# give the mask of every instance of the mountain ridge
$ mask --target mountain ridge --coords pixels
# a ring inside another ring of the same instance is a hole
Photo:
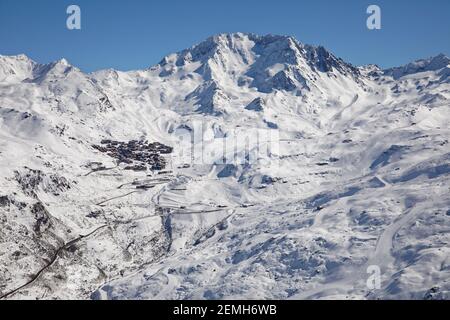
[[[356,67],[335,56],[322,45],[316,46],[301,43],[292,36],[288,36],[268,34],[263,36],[252,33],[244,33],[239,32],[235,33],[222,33],[211,36],[205,40],[189,48],[167,55],[158,63],[145,69],[141,69],[126,71],[110,68],[94,71],[86,74],[94,74],[98,72],[113,71],[128,73],[132,73],[138,71],[145,71],[160,66],[164,66],[168,64],[171,58],[175,55],[179,56],[175,64],[182,67],[183,58],[189,60],[188,56],[194,52],[194,56],[194,60],[199,58],[196,54],[201,56],[205,54],[205,51],[211,50],[211,54],[222,45],[228,41],[228,46],[233,40],[246,36],[250,39],[259,41],[261,43],[269,44],[279,41],[283,41],[294,44],[301,49],[308,50],[308,54],[312,56],[316,53],[320,56],[331,56],[332,60],[342,62],[355,69],[365,67],[366,65]],[[422,63],[428,64],[440,61],[447,61],[448,66],[450,59],[445,53],[441,53],[435,56],[415,60],[400,66],[381,69],[385,72],[391,72],[397,69],[410,67]],[[7,63],[9,59],[28,62],[36,66],[42,66],[60,63],[72,66],[65,58],[45,64],[38,63],[25,54],[19,54],[15,55],[0,55],[0,61],[2,60],[3,64]],[[326,64],[320,69],[325,70],[329,70],[329,65]],[[446,67],[441,64],[441,68]],[[319,58],[319,67],[321,62]],[[417,69],[421,70],[419,66]],[[421,68],[427,68],[423,66]]]
[[[176,54],[168,55],[161,63],[147,69],[125,72],[110,69],[86,74],[62,60],[41,66],[24,56],[0,57],[0,255],[0,297],[10,299],[449,299],[450,201],[448,189],[450,174],[450,87],[446,56],[428,59],[388,73],[373,65],[354,68],[320,47],[308,47],[287,36],[222,35]],[[380,290],[367,288],[368,267],[378,267],[382,273]]]

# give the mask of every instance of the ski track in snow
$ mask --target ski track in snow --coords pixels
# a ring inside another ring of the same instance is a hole
[[[444,55],[418,61],[403,67],[383,70],[374,65],[354,67],[322,48],[305,45],[290,37],[236,33],[217,35],[189,49],[165,57],[160,64],[145,70],[126,72],[106,70],[86,75],[63,59],[43,66],[24,56],[0,56],[0,297],[11,299],[403,299],[449,299],[450,231],[449,207],[450,119],[450,59]],[[279,133],[279,145],[249,164],[244,162],[259,149],[253,140],[248,147],[239,137],[256,135],[256,129]],[[199,121],[206,139],[203,163],[190,153],[200,145],[190,146]],[[382,270],[382,289],[372,291],[366,287],[367,267],[375,265]],[[237,161],[223,165],[223,139],[237,139],[237,146],[225,154]],[[90,233],[100,227],[109,231]],[[170,154],[163,146],[174,148]]]

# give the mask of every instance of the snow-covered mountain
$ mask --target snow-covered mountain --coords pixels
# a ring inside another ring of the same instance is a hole
[[[356,299],[398,298],[415,299],[450,299],[450,127],[450,58],[442,55],[384,71],[375,65],[355,67],[322,48],[302,44],[292,37],[235,33],[216,35],[191,48],[164,58],[160,63],[145,70],[126,72],[107,70],[85,74],[64,59],[44,66],[24,56],[0,56],[0,297],[11,299],[221,299],[225,298],[300,299],[327,298]],[[367,287],[370,265],[381,268],[381,289]],[[223,147],[234,140],[233,148]]]

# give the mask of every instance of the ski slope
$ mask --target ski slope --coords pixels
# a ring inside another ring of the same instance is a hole
[[[216,35],[186,50],[166,56],[158,65],[130,72],[107,70],[86,74],[63,59],[44,66],[24,56],[0,56],[0,296],[4,299],[449,299],[450,275],[450,144],[450,59],[444,54],[385,71],[374,65],[355,67],[322,48],[306,45],[291,37],[236,33]],[[381,289],[372,290],[366,287],[370,265],[381,269]],[[224,143],[234,141],[234,146],[223,151]],[[263,137],[258,141],[241,137]]]

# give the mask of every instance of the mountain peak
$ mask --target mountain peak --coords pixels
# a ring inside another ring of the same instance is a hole
[[[211,36],[199,43],[174,55],[167,56],[158,64],[164,66],[169,63],[173,63],[179,66],[183,66],[185,63],[195,61],[200,61],[204,62],[218,54],[228,52],[241,53],[244,51],[249,51],[253,48],[264,47],[274,43],[274,42],[278,42],[278,49],[283,49],[289,44],[299,43],[295,38],[289,36],[271,35],[260,36],[252,33],[244,33],[239,32],[235,33],[223,33]],[[280,44],[284,41],[284,45]]]
[[[215,44],[221,46],[232,46],[233,43],[245,41],[252,41],[256,43],[265,44],[272,43],[278,41],[297,41],[294,37],[285,35],[276,35],[274,34],[260,35],[252,33],[234,32],[236,33],[222,33],[214,35],[209,37],[205,40],[194,46],[192,48],[199,46],[210,44]]]
[[[161,76],[166,77],[174,75],[177,71],[184,70],[183,73],[194,68],[196,73],[201,75],[205,81],[214,80],[220,82],[234,82],[240,86],[245,83],[261,92],[267,93],[276,90],[292,91],[305,89],[309,90],[309,82],[319,77],[335,77],[339,74],[344,77],[348,77],[357,82],[360,75],[359,70],[331,53],[322,46],[317,47],[303,44],[293,37],[285,35],[258,35],[251,33],[223,33],[209,37],[204,41],[190,48],[164,58],[156,68]]]
[[[21,81],[31,76],[33,70],[37,64],[27,56],[24,54],[17,55],[9,56],[0,55],[0,81]]]
[[[65,58],[61,58],[63,59],[58,60],[55,62],[53,63],[56,65],[70,66],[70,63]]]

